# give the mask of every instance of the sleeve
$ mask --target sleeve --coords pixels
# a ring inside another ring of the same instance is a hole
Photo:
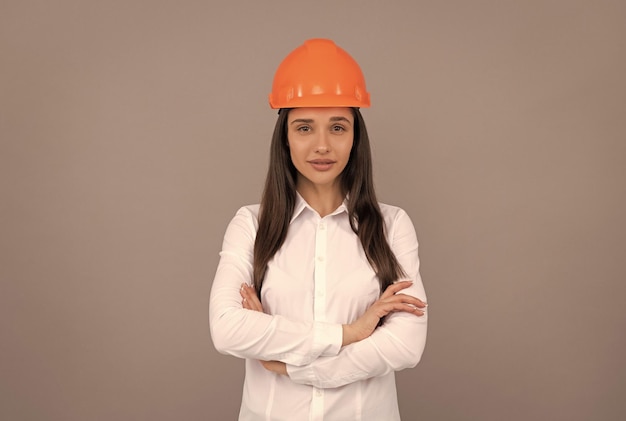
[[[287,364],[287,371],[290,378],[297,383],[310,385],[321,388],[334,388],[365,379],[385,375],[393,371],[397,371],[415,366],[420,360],[426,343],[427,323],[427,313],[421,316],[396,311],[387,317],[384,324],[375,330],[371,336],[366,339],[344,347],[337,356],[321,357],[309,364],[298,367]],[[426,300],[426,296],[419,272],[418,244],[413,225],[407,214],[400,208],[393,223],[391,247],[410,280],[414,282],[412,286],[401,292]]]
[[[252,284],[253,250],[256,233],[256,217],[250,209],[244,207],[239,210],[227,228],[223,243],[220,259],[211,290],[209,305],[209,320],[211,336],[215,347],[219,352],[242,358],[280,361],[296,366],[307,364],[321,356],[334,356],[338,354],[342,341],[342,326],[338,324],[318,322],[304,322],[291,320],[279,315],[271,315],[242,308],[240,290],[242,283]]]

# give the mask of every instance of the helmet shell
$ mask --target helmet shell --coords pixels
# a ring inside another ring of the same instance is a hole
[[[269,104],[272,109],[287,108],[314,107],[370,107],[370,96],[366,89],[364,76],[358,64],[347,52],[336,45],[331,39],[310,39],[294,50],[281,62],[274,76],[272,91],[269,95]]]

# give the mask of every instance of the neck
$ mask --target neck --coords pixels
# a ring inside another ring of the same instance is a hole
[[[338,182],[331,185],[318,185],[310,183],[297,182],[297,191],[303,198],[321,217],[325,217],[334,211],[340,206],[344,199]]]

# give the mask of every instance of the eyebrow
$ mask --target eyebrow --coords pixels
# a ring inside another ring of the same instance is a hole
[[[332,122],[340,122],[338,121],[349,123],[347,124],[351,124],[351,123],[346,117],[340,116],[336,116],[338,117],[331,117],[330,120]]]
[[[289,124],[299,123],[303,123],[310,124],[314,122],[314,120],[312,119],[296,119],[290,122],[292,123]]]
[[[334,116],[336,117],[332,117],[328,120],[331,122],[340,122],[338,121],[345,122],[351,125],[351,123],[346,117],[340,116]],[[290,124],[299,123],[311,124],[314,123],[314,119],[309,119],[299,118],[301,119],[296,119],[290,122]]]

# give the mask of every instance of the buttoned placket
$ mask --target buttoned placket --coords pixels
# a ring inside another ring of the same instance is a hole
[[[324,217],[318,221],[316,230],[315,243],[315,258],[314,281],[314,319],[317,321],[327,322],[326,311],[326,293],[327,237],[327,223]],[[324,390],[319,388],[313,388],[312,393],[311,420],[318,421],[323,420],[324,406]]]

